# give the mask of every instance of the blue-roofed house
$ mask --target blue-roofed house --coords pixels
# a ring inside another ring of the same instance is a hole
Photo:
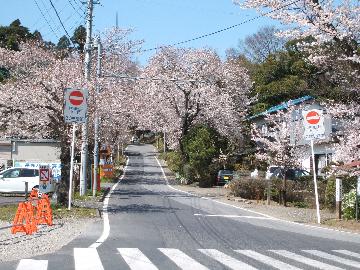
[[[268,129],[269,124],[266,118],[267,115],[276,113],[280,111],[287,111],[291,106],[292,110],[291,123],[286,123],[286,125],[290,125],[291,134],[290,135],[290,143],[295,146],[303,146],[309,145],[310,142],[303,139],[304,128],[303,125],[302,110],[310,108],[325,109],[319,105],[318,105],[314,97],[308,95],[299,98],[287,101],[272,107],[265,111],[252,116],[247,117],[247,120],[255,124],[264,136],[271,136]],[[328,116],[324,110],[324,122],[326,138],[328,138],[319,143],[315,144],[314,148],[316,169],[318,174],[322,174],[322,169],[330,162],[333,151],[330,145],[332,131],[336,128],[332,123],[329,114]],[[304,159],[300,160],[303,169],[310,171],[312,170],[310,145]]]

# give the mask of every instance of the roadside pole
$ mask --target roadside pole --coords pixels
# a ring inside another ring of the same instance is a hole
[[[338,178],[336,178],[336,218],[340,220],[342,217],[341,207],[342,201],[342,179]]]
[[[69,185],[68,200],[68,210],[71,210],[72,192],[73,173],[74,163],[74,157],[75,139],[76,125],[74,122],[73,124],[72,140],[71,147],[71,152],[70,169]]]
[[[98,173],[99,145],[99,124],[100,120],[98,114],[98,108],[96,107],[98,103],[97,101],[99,97],[100,90],[100,86],[98,80],[97,82],[96,87],[95,108],[94,130],[94,165],[92,191],[93,197],[95,197],[97,188]],[[101,65],[102,45],[100,39],[100,37],[97,37],[95,44],[97,47],[97,79],[101,78]]]
[[[357,181],[356,196],[356,208],[355,206],[356,214],[356,221],[360,220],[359,219],[358,212],[359,212],[359,208],[358,203],[359,205],[360,188],[360,177],[359,175]]]
[[[321,223],[320,216],[319,200],[318,195],[318,191],[316,175],[315,160],[314,147],[313,138],[311,141],[311,152],[312,156],[313,172],[314,187],[315,195],[316,205],[317,217],[317,221],[319,225]]]
[[[314,139],[325,139],[325,130],[324,123],[323,110],[318,107],[314,106],[310,106],[309,110],[303,110],[302,112],[304,128],[304,132],[303,136],[305,140],[310,141],[311,149],[311,155],[313,171],[314,189],[316,204],[317,219],[317,223],[319,224],[321,223],[320,214],[320,208],[319,204],[318,191],[316,175],[316,166],[315,162],[314,143]]]
[[[65,123],[73,123],[72,139],[71,146],[70,166],[69,189],[68,193],[69,199],[68,209],[71,210],[72,188],[73,175],[74,163],[74,155],[76,128],[76,124],[81,124],[86,122],[87,116],[88,89],[66,88],[64,96],[64,119]]]
[[[93,15],[92,17],[93,9],[93,0],[88,0],[87,5],[87,12],[86,33],[85,56],[84,65],[85,63],[85,80],[88,81],[90,80],[91,62],[91,52],[92,48],[91,44],[92,32],[92,23]],[[82,125],[82,134],[81,157],[80,181],[80,196],[85,195],[86,189],[87,172],[88,150],[88,136],[87,119]]]
[[[164,130],[163,135],[163,152],[166,153],[166,133]]]

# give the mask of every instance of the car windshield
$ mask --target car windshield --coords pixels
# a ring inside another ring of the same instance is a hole
[[[270,167],[269,170],[270,173],[274,173],[279,167]]]
[[[221,170],[220,173],[223,174],[232,174],[234,173],[230,170]]]

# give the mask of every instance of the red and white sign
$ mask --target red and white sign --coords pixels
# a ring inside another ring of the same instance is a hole
[[[325,137],[325,131],[324,122],[323,111],[321,110],[316,109],[312,109],[307,111],[302,111],[304,128],[304,134],[303,136],[305,140],[324,139]]]
[[[64,119],[66,123],[85,123],[87,119],[87,103],[88,93],[87,89],[79,89],[67,88],[66,90],[65,88],[64,103]]]
[[[76,106],[80,106],[84,101],[84,96],[82,92],[78,90],[73,90],[75,91],[70,92],[69,96],[69,100],[72,105]]]
[[[41,165],[39,168],[40,181],[50,181],[50,171],[49,166]]]
[[[310,111],[306,114],[305,119],[306,120],[308,124],[314,125],[319,123],[320,121],[320,117],[319,113],[315,110],[312,110]]]

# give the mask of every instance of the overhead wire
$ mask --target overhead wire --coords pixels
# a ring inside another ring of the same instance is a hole
[[[132,53],[140,53],[152,51],[162,49],[168,47],[180,45],[188,43],[211,36],[227,31],[245,24],[251,22],[268,15],[287,7],[291,5],[301,1],[302,0],[296,0],[269,11],[255,17],[246,20],[234,25],[209,33],[205,34],[189,39],[178,42],[173,43],[171,44],[158,46],[146,49],[138,50],[130,52]]]
[[[55,31],[52,27],[50,23],[47,19],[45,15],[39,5],[37,1],[38,0],[34,0],[34,1],[42,16],[46,23],[49,27],[50,28],[52,33],[58,38],[59,38],[59,37]]]
[[[57,10],[52,1],[53,0],[49,0],[50,3],[56,14],[57,18],[58,18],[60,23],[66,34],[71,42],[72,42],[71,39],[71,38],[66,29],[61,19]]]

